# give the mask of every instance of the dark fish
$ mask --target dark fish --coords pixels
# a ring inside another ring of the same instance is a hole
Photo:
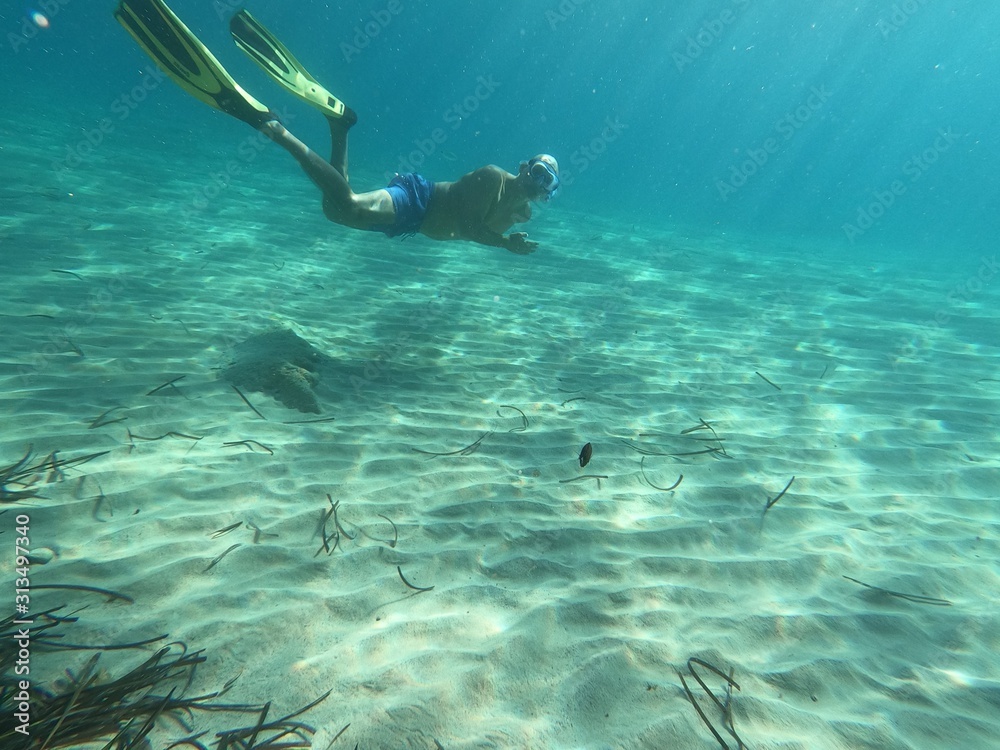
[[[591,443],[588,443],[584,445],[580,453],[579,458],[580,468],[585,467],[589,462],[592,456],[593,449]]]

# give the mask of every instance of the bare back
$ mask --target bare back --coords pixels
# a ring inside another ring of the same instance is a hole
[[[531,216],[530,201],[517,186],[517,176],[490,164],[465,175],[455,182],[435,182],[434,192],[419,233],[438,240],[467,240],[495,246],[503,246],[503,235],[513,224],[527,221]]]

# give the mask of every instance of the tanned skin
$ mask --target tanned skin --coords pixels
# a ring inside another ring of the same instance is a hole
[[[515,224],[527,221],[531,216],[531,202],[545,198],[546,193],[529,174],[527,162],[522,162],[516,175],[493,165],[481,167],[452,182],[436,182],[419,233],[436,240],[464,240],[521,254],[533,253],[538,243],[527,239],[527,234],[522,232],[505,233]],[[390,193],[384,189],[356,194],[350,187],[347,172],[347,132],[357,119],[350,109],[344,118],[328,118],[332,142],[332,154],[329,162],[325,161],[276,120],[264,123],[259,129],[295,157],[306,173],[323,193],[323,210],[328,219],[343,226],[360,229],[392,224],[396,216]],[[559,168],[551,157],[539,156],[557,172]]]

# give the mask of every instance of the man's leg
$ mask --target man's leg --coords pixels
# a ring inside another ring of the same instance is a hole
[[[330,163],[326,161],[293,135],[278,121],[267,122],[261,129],[266,135],[292,155],[298,162],[307,175],[322,190],[324,214],[337,223],[356,228],[365,228],[370,222],[361,220],[362,209],[346,178],[347,154],[347,128],[336,121],[330,120],[331,135],[333,143]]]
[[[331,138],[331,152],[330,163],[349,183],[348,168],[348,151],[347,147],[348,133],[351,123],[345,125],[344,121],[328,117],[327,121],[329,126]]]

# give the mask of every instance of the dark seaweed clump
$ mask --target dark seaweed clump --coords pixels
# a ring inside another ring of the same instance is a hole
[[[327,697],[329,693],[290,714],[269,720],[270,705],[226,704],[216,701],[233,686],[235,679],[216,692],[188,696],[197,666],[207,660],[203,650],[192,651],[182,642],[167,643],[116,678],[99,668],[106,651],[141,650],[166,641],[166,635],[140,642],[119,645],[91,646],[69,643],[65,631],[79,618],[59,615],[64,606],[42,612],[19,616],[32,625],[17,625],[13,616],[0,621],[0,748],[7,750],[55,750],[89,745],[106,750],[151,750],[150,735],[158,725],[169,724],[178,738],[160,747],[167,750],[183,746],[197,750],[272,750],[310,747],[314,728],[295,719]],[[48,681],[37,671],[42,652],[94,651],[88,661],[76,672],[68,670]],[[214,738],[191,727],[205,711],[250,715],[238,728],[215,732]],[[17,640],[30,643],[30,679],[26,679],[17,668],[23,660]],[[25,736],[19,707],[28,702],[31,732]]]

